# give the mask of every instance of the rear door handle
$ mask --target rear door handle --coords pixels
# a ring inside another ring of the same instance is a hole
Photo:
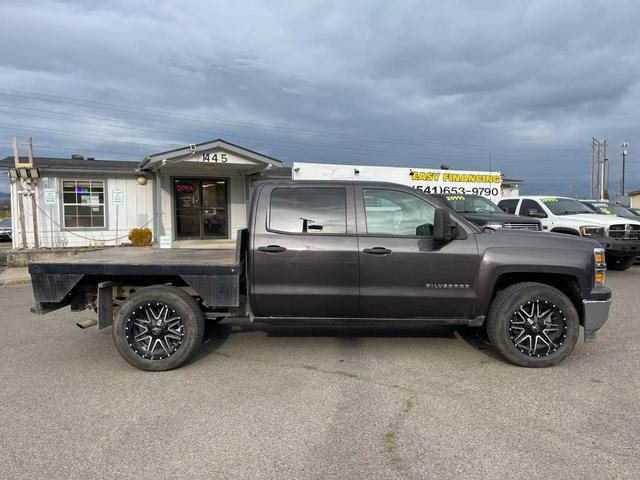
[[[362,252],[368,254],[381,255],[387,255],[392,253],[392,250],[388,249],[384,247],[376,247],[372,248],[365,248]]]
[[[257,250],[261,252],[274,253],[278,253],[285,252],[287,248],[277,245],[271,245],[267,246],[262,246],[257,248]]]

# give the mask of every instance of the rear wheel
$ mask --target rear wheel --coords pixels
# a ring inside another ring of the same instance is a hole
[[[634,263],[636,257],[623,257],[607,255],[606,260],[607,268],[613,270],[623,271],[629,269]]]
[[[487,333],[491,343],[501,355],[513,364],[526,367],[545,367],[554,365],[565,359],[573,350],[578,339],[580,327],[578,314],[571,300],[560,291],[547,285],[531,282],[524,282],[513,285],[498,293],[490,308],[487,320]]]
[[[182,290],[171,286],[159,285],[143,288],[130,295],[120,308],[114,320],[112,333],[115,345],[124,359],[132,365],[142,370],[159,371],[176,368],[184,364],[202,343],[204,331],[204,322],[201,310],[196,301]]]

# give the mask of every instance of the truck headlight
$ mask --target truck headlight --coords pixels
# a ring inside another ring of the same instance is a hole
[[[589,236],[600,237],[604,236],[605,232],[605,231],[604,227],[596,226],[581,226],[579,227],[580,235],[583,236]]]
[[[606,263],[605,258],[605,249],[601,248],[594,248],[594,260],[595,266],[594,283],[594,287],[603,287],[605,282]]]
[[[503,225],[504,224],[500,223],[491,222],[484,225],[484,228],[497,229],[499,229],[503,227]]]

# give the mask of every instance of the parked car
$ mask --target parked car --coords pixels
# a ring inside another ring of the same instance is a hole
[[[11,218],[4,218],[0,220],[0,241],[11,241],[12,237],[12,227]]]
[[[284,325],[316,324],[461,325],[485,328],[493,347],[508,361],[524,367],[545,367],[559,363],[572,352],[583,324],[585,341],[591,341],[607,319],[612,296],[605,284],[605,252],[596,241],[583,238],[521,231],[483,231],[432,198],[406,186],[388,183],[329,181],[319,182],[279,181],[258,183],[252,196],[249,228],[238,232],[236,251],[143,248],[111,249],[72,257],[35,262],[29,265],[36,303],[35,311],[44,314],[70,304],[72,311],[97,308],[97,319],[82,326],[112,327],[115,346],[126,361],[143,370],[167,370],[182,365],[202,343],[205,319],[245,316],[255,322]]]
[[[623,207],[610,202],[605,201],[591,200],[580,200],[581,203],[585,205],[589,208],[595,213],[605,215],[612,215],[620,217],[625,218],[637,219],[638,215],[635,214],[627,209]]]
[[[536,219],[510,214],[507,213],[485,197],[477,195],[454,195],[436,194],[432,196],[437,199],[474,224],[482,228],[495,229],[503,228],[510,229],[539,231],[542,230],[541,222]]]
[[[640,217],[640,208],[628,207],[622,207],[624,208],[633,214],[637,217]]]
[[[592,209],[574,199],[563,197],[539,196],[524,196],[516,199],[503,199],[497,204],[501,207],[518,214],[540,219],[544,230],[552,232],[587,237],[598,241],[606,250],[608,268],[615,270],[626,270],[633,265],[635,257],[640,254],[640,222],[634,219],[603,215],[594,213]]]

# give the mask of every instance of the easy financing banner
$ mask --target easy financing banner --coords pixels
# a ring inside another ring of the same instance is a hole
[[[382,181],[406,185],[426,193],[438,194],[479,195],[490,199],[495,202],[500,199],[502,178],[499,172],[447,170],[403,167],[393,167],[327,164],[294,162],[292,176],[294,180],[309,180]]]

